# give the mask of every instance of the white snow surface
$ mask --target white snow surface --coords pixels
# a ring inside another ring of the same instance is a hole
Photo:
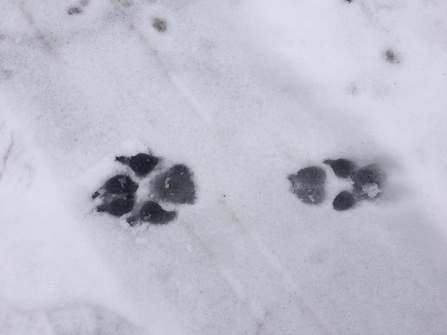
[[[0,334],[201,334],[447,334],[447,1],[438,0],[372,0],[334,1],[203,0],[21,1],[3,0],[0,9]],[[113,158],[117,155],[130,155],[149,151],[162,158],[161,167],[182,163],[193,170],[197,199],[194,205],[177,205],[178,217],[169,225],[130,228],[125,220],[95,211],[91,196],[108,178],[124,170]],[[387,174],[382,195],[376,201],[364,201],[349,211],[333,211],[332,198],[350,185],[322,162],[326,159],[349,158],[360,165],[379,164]],[[326,200],[318,206],[304,205],[291,191],[287,176],[311,164],[326,169]],[[157,31],[152,24],[154,17],[167,21],[166,32]],[[67,12],[76,6],[81,13]]]

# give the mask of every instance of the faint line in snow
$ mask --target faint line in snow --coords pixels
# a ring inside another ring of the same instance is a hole
[[[290,274],[286,271],[282,265],[277,265],[281,263],[277,259],[273,260],[271,254],[266,254],[258,244],[246,227],[240,224],[239,229],[243,230],[251,241],[250,241],[262,254],[267,255],[270,263],[277,263],[276,267],[289,287],[288,291],[295,300],[303,316],[307,317],[319,331],[322,335],[332,335],[319,319],[315,313],[298,293],[296,285],[291,278]],[[204,250],[210,257],[213,263],[220,272],[225,280],[235,293],[237,297],[247,304],[253,313],[253,315],[259,315],[259,312],[252,300],[247,296],[241,283],[233,274],[223,267],[221,266],[217,256],[212,249],[197,233],[192,226],[182,220],[181,222],[189,234],[197,240]],[[256,323],[263,322],[258,317]],[[287,279],[283,277],[286,274]],[[238,221],[240,220],[235,216]]]
[[[136,35],[142,44],[150,53],[156,60],[161,67],[167,75],[172,84],[177,87],[181,96],[186,100],[192,109],[195,115],[199,117],[207,122],[211,122],[209,115],[202,111],[199,101],[197,99],[191,92],[182,82],[178,77],[171,69],[165,61],[160,57],[158,52],[151,44],[147,36],[145,36],[141,29],[140,29],[132,22],[128,20],[128,27],[130,31]],[[116,10],[118,7],[117,1],[111,0]]]
[[[172,83],[176,86],[180,93],[183,98],[188,101],[189,104],[195,113],[197,115],[201,118],[208,122],[210,121],[209,116],[205,113],[201,112],[201,109],[199,105],[199,101],[194,97],[190,90],[185,87],[185,86],[174,72],[170,68],[162,58],[159,55],[157,50],[152,47],[150,43],[148,38],[143,34],[141,30],[132,23],[129,23],[129,28],[132,32],[136,34],[138,38],[141,42],[150,52],[155,58],[161,67],[165,72]]]
[[[19,5],[19,6],[25,17],[28,23],[34,30],[36,36],[38,40],[42,43],[45,48],[51,55],[56,57],[59,58],[59,56],[48,39],[42,32],[38,27],[34,18],[30,12],[25,6],[23,2],[22,1]]]
[[[220,199],[218,204],[230,214],[233,220],[232,221],[238,228],[248,239],[253,246],[262,254],[270,265],[271,268],[278,273],[283,280],[287,288],[287,292],[297,300],[297,303],[303,315],[309,318],[319,330],[323,334],[331,334],[319,319],[317,315],[309,305],[298,292],[298,288],[293,280],[291,275],[282,264],[280,260],[275,257],[272,253],[268,251],[261,240],[253,235],[250,231],[241,221],[234,211],[229,206],[226,200]]]
[[[14,140],[12,132],[10,135],[11,139],[10,143],[3,157],[2,167],[0,173],[0,180],[2,179],[4,171],[5,171],[6,167],[6,165],[11,155],[12,149],[14,145]]]

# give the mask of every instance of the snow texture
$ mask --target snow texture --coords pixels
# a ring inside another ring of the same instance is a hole
[[[434,0],[336,0],[332,1],[200,0],[70,0],[24,1],[5,0],[0,3],[0,285],[0,334],[152,334],[172,335],[354,334],[444,334],[447,327],[447,140],[447,2]],[[134,209],[119,217],[96,211],[107,179],[127,174],[138,186],[134,194]],[[325,173],[324,198],[316,207],[304,203],[292,192],[289,178],[305,167],[317,167]],[[132,226],[126,221],[149,201],[157,203],[164,211],[177,214],[167,225],[144,222]],[[180,200],[165,192],[178,177],[165,174],[175,165],[187,167],[184,192]],[[130,158],[142,153],[160,158],[150,172],[131,169]],[[344,179],[325,160],[343,158],[355,163],[355,172]],[[344,190],[363,200],[347,210],[334,210],[333,201]],[[379,166],[381,173],[358,173],[364,167]]]

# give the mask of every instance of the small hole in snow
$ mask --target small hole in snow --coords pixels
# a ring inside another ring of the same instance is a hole
[[[393,50],[389,49],[384,52],[384,57],[386,61],[392,64],[396,64],[400,63],[400,58]]]
[[[68,15],[75,15],[82,14],[82,9],[79,7],[69,7],[67,10]]]
[[[167,24],[165,20],[159,18],[155,18],[153,21],[152,25],[157,31],[161,32],[165,32],[167,29]]]

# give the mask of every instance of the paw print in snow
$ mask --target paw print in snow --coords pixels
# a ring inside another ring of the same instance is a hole
[[[153,170],[158,163],[159,162],[159,158],[148,154],[140,153],[136,155],[131,157],[120,156],[115,158],[115,160],[130,167],[138,177],[144,177],[153,171]]]
[[[288,178],[292,185],[292,192],[303,202],[307,204],[315,205],[319,204],[323,202],[325,198],[325,193],[324,186],[326,178],[326,173],[322,168],[318,167],[307,167],[302,169],[295,175],[290,175]]]
[[[373,199],[377,197],[382,193],[382,189],[384,178],[384,174],[377,165],[371,164],[360,169],[355,172],[352,176],[352,180],[354,183],[354,193],[361,199]]]
[[[174,220],[178,216],[175,210],[169,211],[162,207],[166,205],[171,206],[183,204],[193,204],[196,198],[195,193],[195,185],[193,181],[193,174],[187,166],[180,164],[175,165],[165,171],[158,167],[160,161],[159,157],[144,153],[140,153],[132,157],[119,156],[114,159],[127,168],[126,173],[119,174],[107,180],[103,186],[92,195],[98,212],[105,212],[116,217],[121,217],[128,214],[127,221],[131,226],[144,222],[155,224],[165,224]],[[137,191],[142,183],[149,180],[149,194],[137,197]],[[131,177],[132,173],[141,183],[135,182]]]
[[[350,179],[352,185],[350,190],[344,190],[337,195],[333,201],[333,208],[338,211],[347,210],[354,207],[360,200],[373,200],[380,196],[383,186],[385,175],[378,165],[374,164],[368,165],[359,169],[355,163],[347,159],[341,158],[334,160],[328,159],[323,162],[330,166],[337,177],[345,179]],[[296,175],[289,175],[288,179],[291,183],[291,191],[304,203],[312,205],[322,204],[325,199],[325,188],[326,172],[320,167],[312,166],[300,169]]]
[[[356,201],[354,194],[348,191],[342,191],[334,198],[333,203],[333,208],[338,211],[346,210],[351,208],[355,205]]]
[[[132,227],[139,222],[148,222],[154,224],[165,224],[175,219],[178,214],[174,211],[167,211],[162,208],[158,203],[151,201],[146,201],[142,206],[136,215],[134,215],[128,218],[127,221]]]
[[[195,200],[195,187],[192,178],[192,174],[188,168],[184,165],[175,165],[167,171],[156,178],[154,185],[154,193],[162,200],[177,204],[193,204]]]
[[[357,169],[356,164],[349,160],[341,158],[341,159],[334,160],[330,160],[328,159],[324,161],[324,163],[329,165],[333,170],[336,175],[337,176],[341,178],[346,178],[351,177],[355,170]]]
[[[99,198],[102,202],[97,207],[97,212],[105,212],[118,217],[130,212],[134,206],[134,195],[139,186],[127,175],[117,175],[107,180],[103,187],[92,195],[93,199]]]

